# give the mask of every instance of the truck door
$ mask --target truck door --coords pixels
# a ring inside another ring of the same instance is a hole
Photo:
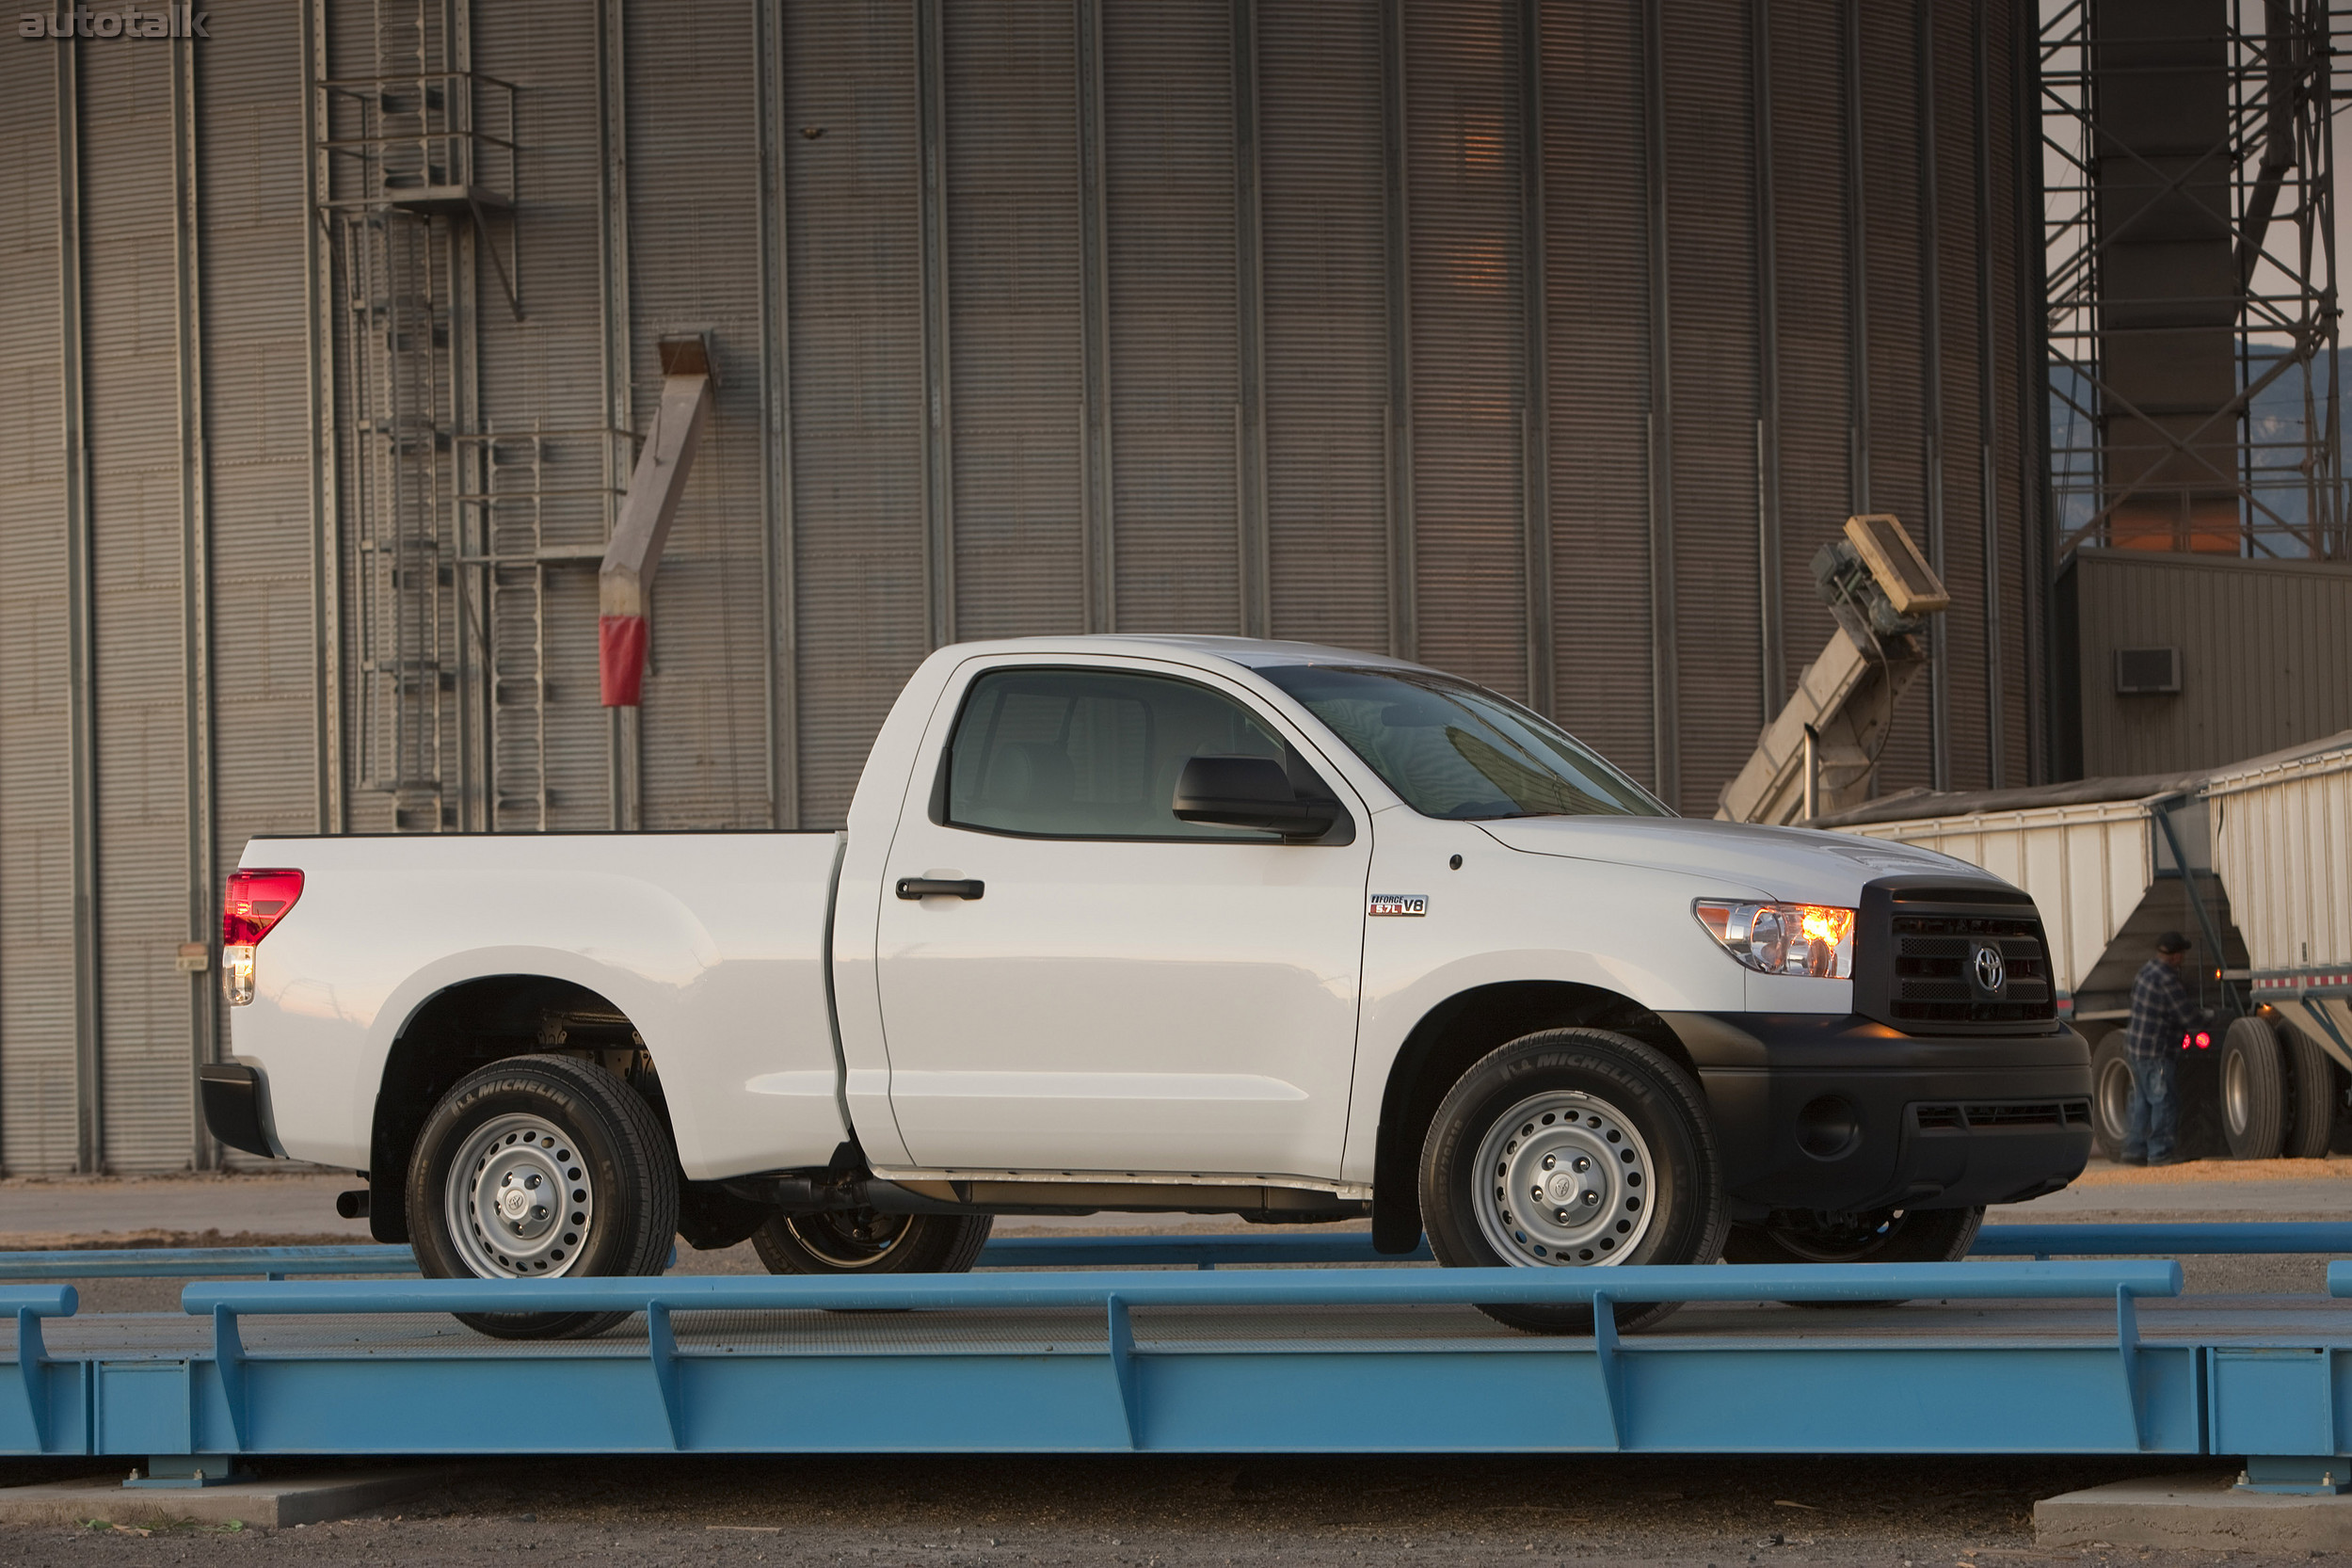
[[[1338,1176],[1352,1067],[1370,833],[1364,806],[1304,748],[1302,736],[1209,677],[1131,662],[1078,666],[996,665],[974,675],[953,714],[936,722],[904,808],[882,888],[876,962],[894,1112],[910,1155],[927,1169]],[[1286,843],[1261,832],[1183,824],[1170,810],[1178,774],[1196,754],[1279,758],[1302,792],[1337,798],[1347,814],[1340,828],[1315,844]]]

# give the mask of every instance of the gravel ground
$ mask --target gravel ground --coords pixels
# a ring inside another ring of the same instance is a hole
[[[143,1533],[117,1528],[0,1530],[0,1567],[92,1563],[540,1563],[1174,1564],[1538,1563],[1940,1565],[1977,1568],[2010,1562],[2307,1564],[2314,1556],[2034,1548],[2029,1511],[2036,1498],[2133,1476],[2180,1473],[2180,1461],[1946,1458],[1570,1456],[1547,1457],[866,1457],[490,1461],[466,1464],[458,1479],[361,1519],[275,1531],[168,1525]],[[186,1214],[246,1244],[351,1239],[306,1219],[332,1179],[287,1178],[267,1193],[216,1178],[200,1194],[152,1181],[52,1193],[0,1182],[0,1232],[39,1232],[41,1245],[188,1239]],[[2098,1170],[2087,1184],[1996,1219],[2066,1221],[2342,1219],[2343,1174],[2308,1165],[2266,1181]],[[2326,1259],[2279,1256],[2184,1260],[2191,1293],[2319,1290]],[[175,1311],[182,1281],[83,1281],[84,1311]],[[84,1462],[0,1462],[0,1486],[99,1473]],[[747,1272],[758,1267],[747,1247],[680,1257],[684,1272]],[[41,1223],[111,1201],[104,1233],[43,1228]],[[336,1465],[281,1461],[277,1473],[313,1473]]]

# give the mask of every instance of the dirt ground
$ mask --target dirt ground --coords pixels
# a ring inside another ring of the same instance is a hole
[[[174,1525],[160,1515],[146,1533],[111,1527],[0,1530],[0,1568],[57,1564],[1292,1564],[1317,1568],[1372,1562],[1876,1565],[1880,1568],[1987,1568],[2010,1562],[2305,1564],[2319,1554],[2172,1553],[2114,1548],[2036,1549],[2030,1521],[2033,1501],[2078,1487],[2186,1469],[2180,1461],[1965,1458],[1505,1456],[626,1458],[462,1462],[450,1480],[360,1519],[280,1530]],[[2025,1206],[1995,1218],[2036,1221],[2342,1219],[2330,1199],[2352,1161],[2328,1160],[2266,1173],[2095,1170],[2057,1206]],[[184,1224],[142,1224],[139,1193],[125,1188],[104,1231],[45,1229],[29,1187],[0,1182],[0,1228],[16,1246],[172,1244],[200,1239]],[[2319,1290],[2326,1258],[2280,1256],[2185,1260],[2191,1293]],[[352,1240],[325,1226],[280,1230],[283,1191],[257,1208],[229,1180],[203,1195],[207,1228],[243,1244]],[[84,1311],[174,1311],[182,1281],[83,1281]],[[0,1486],[100,1473],[86,1462],[0,1462]],[[682,1271],[732,1272],[758,1267],[747,1248],[681,1256]],[[316,1473],[340,1464],[265,1460],[262,1474]],[[75,1216],[99,1192],[73,1192]]]

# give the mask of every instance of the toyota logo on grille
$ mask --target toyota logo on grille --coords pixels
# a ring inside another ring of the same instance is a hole
[[[1977,945],[1974,956],[1975,976],[1979,988],[1989,993],[2001,993],[2006,982],[2006,967],[2004,955],[1999,948],[1990,945]]]

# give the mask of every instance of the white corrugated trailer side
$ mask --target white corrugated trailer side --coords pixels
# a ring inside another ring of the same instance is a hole
[[[2211,812],[2215,866],[2230,889],[2236,922],[2247,939],[2251,996],[2312,1032],[2347,1070],[2352,1070],[2352,733],[2320,750],[2283,760],[2264,759],[2215,773],[2201,791]]]

